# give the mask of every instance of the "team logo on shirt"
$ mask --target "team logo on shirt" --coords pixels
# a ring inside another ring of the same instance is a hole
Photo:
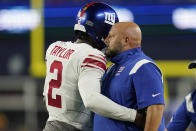
[[[152,94],[152,97],[155,97],[161,94],[159,93],[155,94]]]
[[[123,67],[120,67],[116,74],[115,75],[115,76],[119,76],[121,72],[125,69],[125,66],[121,66]]]

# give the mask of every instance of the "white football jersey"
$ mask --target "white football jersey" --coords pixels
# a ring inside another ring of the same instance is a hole
[[[106,66],[106,60],[104,54],[100,51],[94,48],[87,44],[83,43],[78,44],[70,42],[57,41],[49,46],[47,50],[45,58],[46,62],[47,70],[47,74],[45,80],[44,90],[43,94],[45,98],[46,104],[47,109],[49,113],[48,121],[59,120],[57,121],[65,122],[74,126],[81,130],[85,126],[90,125],[90,120],[91,114],[89,110],[85,109],[78,87],[78,83],[79,81],[87,70],[89,70],[97,73],[96,78],[98,81],[96,90],[100,90],[100,84],[101,78],[105,70]],[[89,76],[90,78],[95,76]],[[85,83],[87,85],[89,84]]]

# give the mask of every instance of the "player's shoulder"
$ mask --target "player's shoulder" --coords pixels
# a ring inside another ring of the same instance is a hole
[[[80,48],[80,50],[76,56],[78,60],[79,60],[81,64],[82,70],[90,69],[90,70],[94,69],[97,70],[97,69],[103,73],[105,71],[106,67],[106,59],[104,54],[99,50],[94,48],[89,45],[84,43],[79,43],[81,44],[77,44]]]
[[[74,44],[79,47],[79,49],[83,50],[88,53],[89,52],[100,53],[101,51],[95,48],[94,48],[88,44],[86,43],[81,43],[77,44]]]
[[[103,57],[105,58],[105,55],[99,50],[95,48],[94,48],[91,46],[85,43],[81,43],[79,44],[75,44],[78,46],[79,50],[79,54],[84,57],[91,55],[93,55]]]

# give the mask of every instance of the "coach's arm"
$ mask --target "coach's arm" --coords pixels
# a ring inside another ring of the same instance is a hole
[[[161,123],[162,118],[164,109],[164,105],[162,104],[154,104],[156,105],[152,105],[147,108],[146,119],[145,127],[144,131],[157,131]]]

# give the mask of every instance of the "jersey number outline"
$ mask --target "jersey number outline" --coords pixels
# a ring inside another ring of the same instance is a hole
[[[55,61],[51,64],[50,69],[50,73],[54,73],[54,70],[57,69],[57,79],[55,80],[56,79],[51,79],[49,83],[48,98],[48,105],[59,108],[62,108],[61,96],[57,94],[56,95],[56,99],[52,98],[52,89],[54,88],[59,89],[61,87],[62,79],[62,71],[63,67],[62,62],[58,61]]]

